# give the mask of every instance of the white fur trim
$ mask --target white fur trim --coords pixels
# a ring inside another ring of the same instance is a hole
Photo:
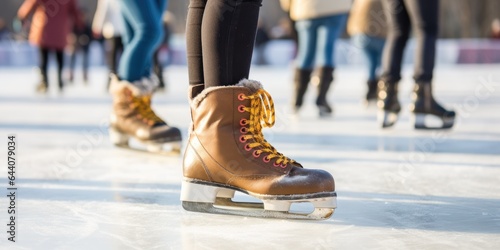
[[[134,96],[138,96],[149,95],[153,92],[154,86],[154,85],[150,80],[146,78],[136,81],[133,83],[123,80],[119,80],[119,79],[116,75],[112,74],[111,76],[110,93],[113,95],[117,93],[122,91],[122,89],[127,88],[131,90]]]
[[[253,92],[257,91],[259,89],[263,88],[262,84],[259,82],[254,80],[242,79],[239,83],[235,85],[223,86],[212,87],[206,88],[201,92],[194,98],[191,101],[192,108],[193,107],[197,107],[202,100],[206,98],[207,95],[211,92],[219,89],[228,88],[239,88],[244,87],[248,88]]]

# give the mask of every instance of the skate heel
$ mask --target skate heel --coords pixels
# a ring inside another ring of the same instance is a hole
[[[390,127],[394,125],[398,119],[398,113],[385,110],[381,110],[383,111],[379,111],[377,117],[378,123],[382,125],[381,126],[382,128],[386,128]]]
[[[119,146],[128,146],[129,138],[129,136],[113,128],[109,128],[109,134],[110,140],[114,145]]]
[[[233,198],[235,190],[233,190],[221,187],[204,184],[200,183],[196,183],[185,180],[182,183],[180,200],[184,202],[207,203],[212,203],[212,204],[216,202],[216,198]]]

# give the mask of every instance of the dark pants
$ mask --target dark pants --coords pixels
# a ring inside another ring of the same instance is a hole
[[[110,73],[116,74],[118,69],[118,64],[120,56],[123,51],[123,45],[122,40],[120,36],[110,38],[106,40],[110,48],[107,52],[107,62]]]
[[[60,84],[62,81],[63,59],[63,50],[52,50],[48,48],[41,47],[39,48],[40,62],[40,69],[42,77],[42,81],[48,83],[48,68],[49,56],[49,52],[54,51],[54,52],[56,56],[57,66],[58,72],[57,70],[58,80]]]
[[[433,72],[435,61],[436,42],[438,31],[438,12],[439,0],[384,0],[383,2],[386,15],[388,19],[388,36],[384,50],[383,61],[383,72],[382,79],[387,82],[392,83],[398,82],[401,78],[401,66],[405,47],[410,34],[411,27],[413,28],[416,36],[416,44],[414,68],[414,78],[416,82],[430,82],[433,77]]]
[[[244,78],[248,78],[249,74],[260,8],[262,0],[191,0],[190,2],[187,20],[186,34],[187,42],[187,53],[189,77],[190,85],[203,84],[207,87],[233,85],[237,83]]]
[[[120,79],[132,82],[137,81],[144,77],[150,78],[153,55],[163,36],[163,29],[161,19],[168,0],[120,0],[120,8],[123,18],[125,27],[125,31],[122,38],[124,43],[124,49],[119,64],[118,74]]]
[[[76,63],[76,59],[78,52],[81,52],[82,56],[82,67],[83,71],[84,79],[87,80],[89,63],[89,52],[90,44],[89,44],[81,46],[75,45],[75,48],[70,55],[70,60],[69,64],[70,70],[70,75],[73,76]]]

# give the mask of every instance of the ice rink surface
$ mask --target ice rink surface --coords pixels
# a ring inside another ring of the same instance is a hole
[[[441,66],[435,72],[435,95],[439,101],[458,112],[457,125],[450,131],[415,131],[410,123],[408,107],[412,85],[410,70],[406,68],[400,91],[400,99],[404,107],[399,121],[393,129],[382,130],[377,127],[375,108],[367,109],[360,103],[365,90],[365,68],[340,67],[335,74],[336,80],[329,99],[336,109],[333,119],[319,119],[314,104],[315,89],[311,86],[306,97],[306,105],[298,119],[290,116],[289,107],[292,90],[290,68],[252,68],[251,78],[261,81],[276,101],[277,125],[266,133],[266,137],[278,150],[300,162],[306,167],[328,170],[335,177],[338,197],[338,207],[331,219],[324,221],[297,221],[251,218],[193,213],[184,211],[179,200],[182,171],[182,156],[173,157],[117,148],[109,144],[106,124],[112,101],[105,91],[106,70],[93,67],[89,86],[84,86],[78,74],[74,84],[69,86],[63,95],[58,94],[54,83],[47,97],[34,94],[34,85],[38,79],[35,71],[28,68],[0,68],[0,119],[0,157],[5,164],[7,156],[7,135],[16,134],[18,147],[17,186],[17,226],[16,243],[7,242],[7,168],[2,164],[0,187],[4,190],[0,208],[0,249],[469,249],[500,249],[500,65],[485,66]],[[171,124],[180,127],[186,136],[190,119],[187,98],[187,70],[183,67],[167,68],[168,90],[154,97],[154,109]],[[296,210],[308,210],[309,206],[296,206]]]

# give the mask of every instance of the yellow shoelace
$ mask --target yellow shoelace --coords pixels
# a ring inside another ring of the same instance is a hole
[[[246,130],[246,134],[241,137],[245,140],[248,140],[253,138],[255,142],[249,143],[248,148],[256,148],[254,154],[260,155],[262,153],[269,153],[264,157],[270,160],[277,158],[274,164],[279,164],[284,168],[289,163],[293,163],[295,161],[278,152],[272,145],[265,140],[262,130],[265,127],[271,128],[275,123],[275,114],[274,103],[269,93],[263,89],[260,89],[253,94],[248,96],[244,95],[241,96],[242,99],[247,99],[251,100],[251,106],[249,107],[241,106],[241,109],[250,113],[250,119],[246,120],[244,124],[249,126]]]
[[[164,122],[161,118],[157,116],[151,108],[151,96],[145,95],[146,96],[138,97],[132,97],[131,108],[136,109],[138,113],[141,117],[143,121],[150,125],[153,125],[157,123],[164,123]]]

